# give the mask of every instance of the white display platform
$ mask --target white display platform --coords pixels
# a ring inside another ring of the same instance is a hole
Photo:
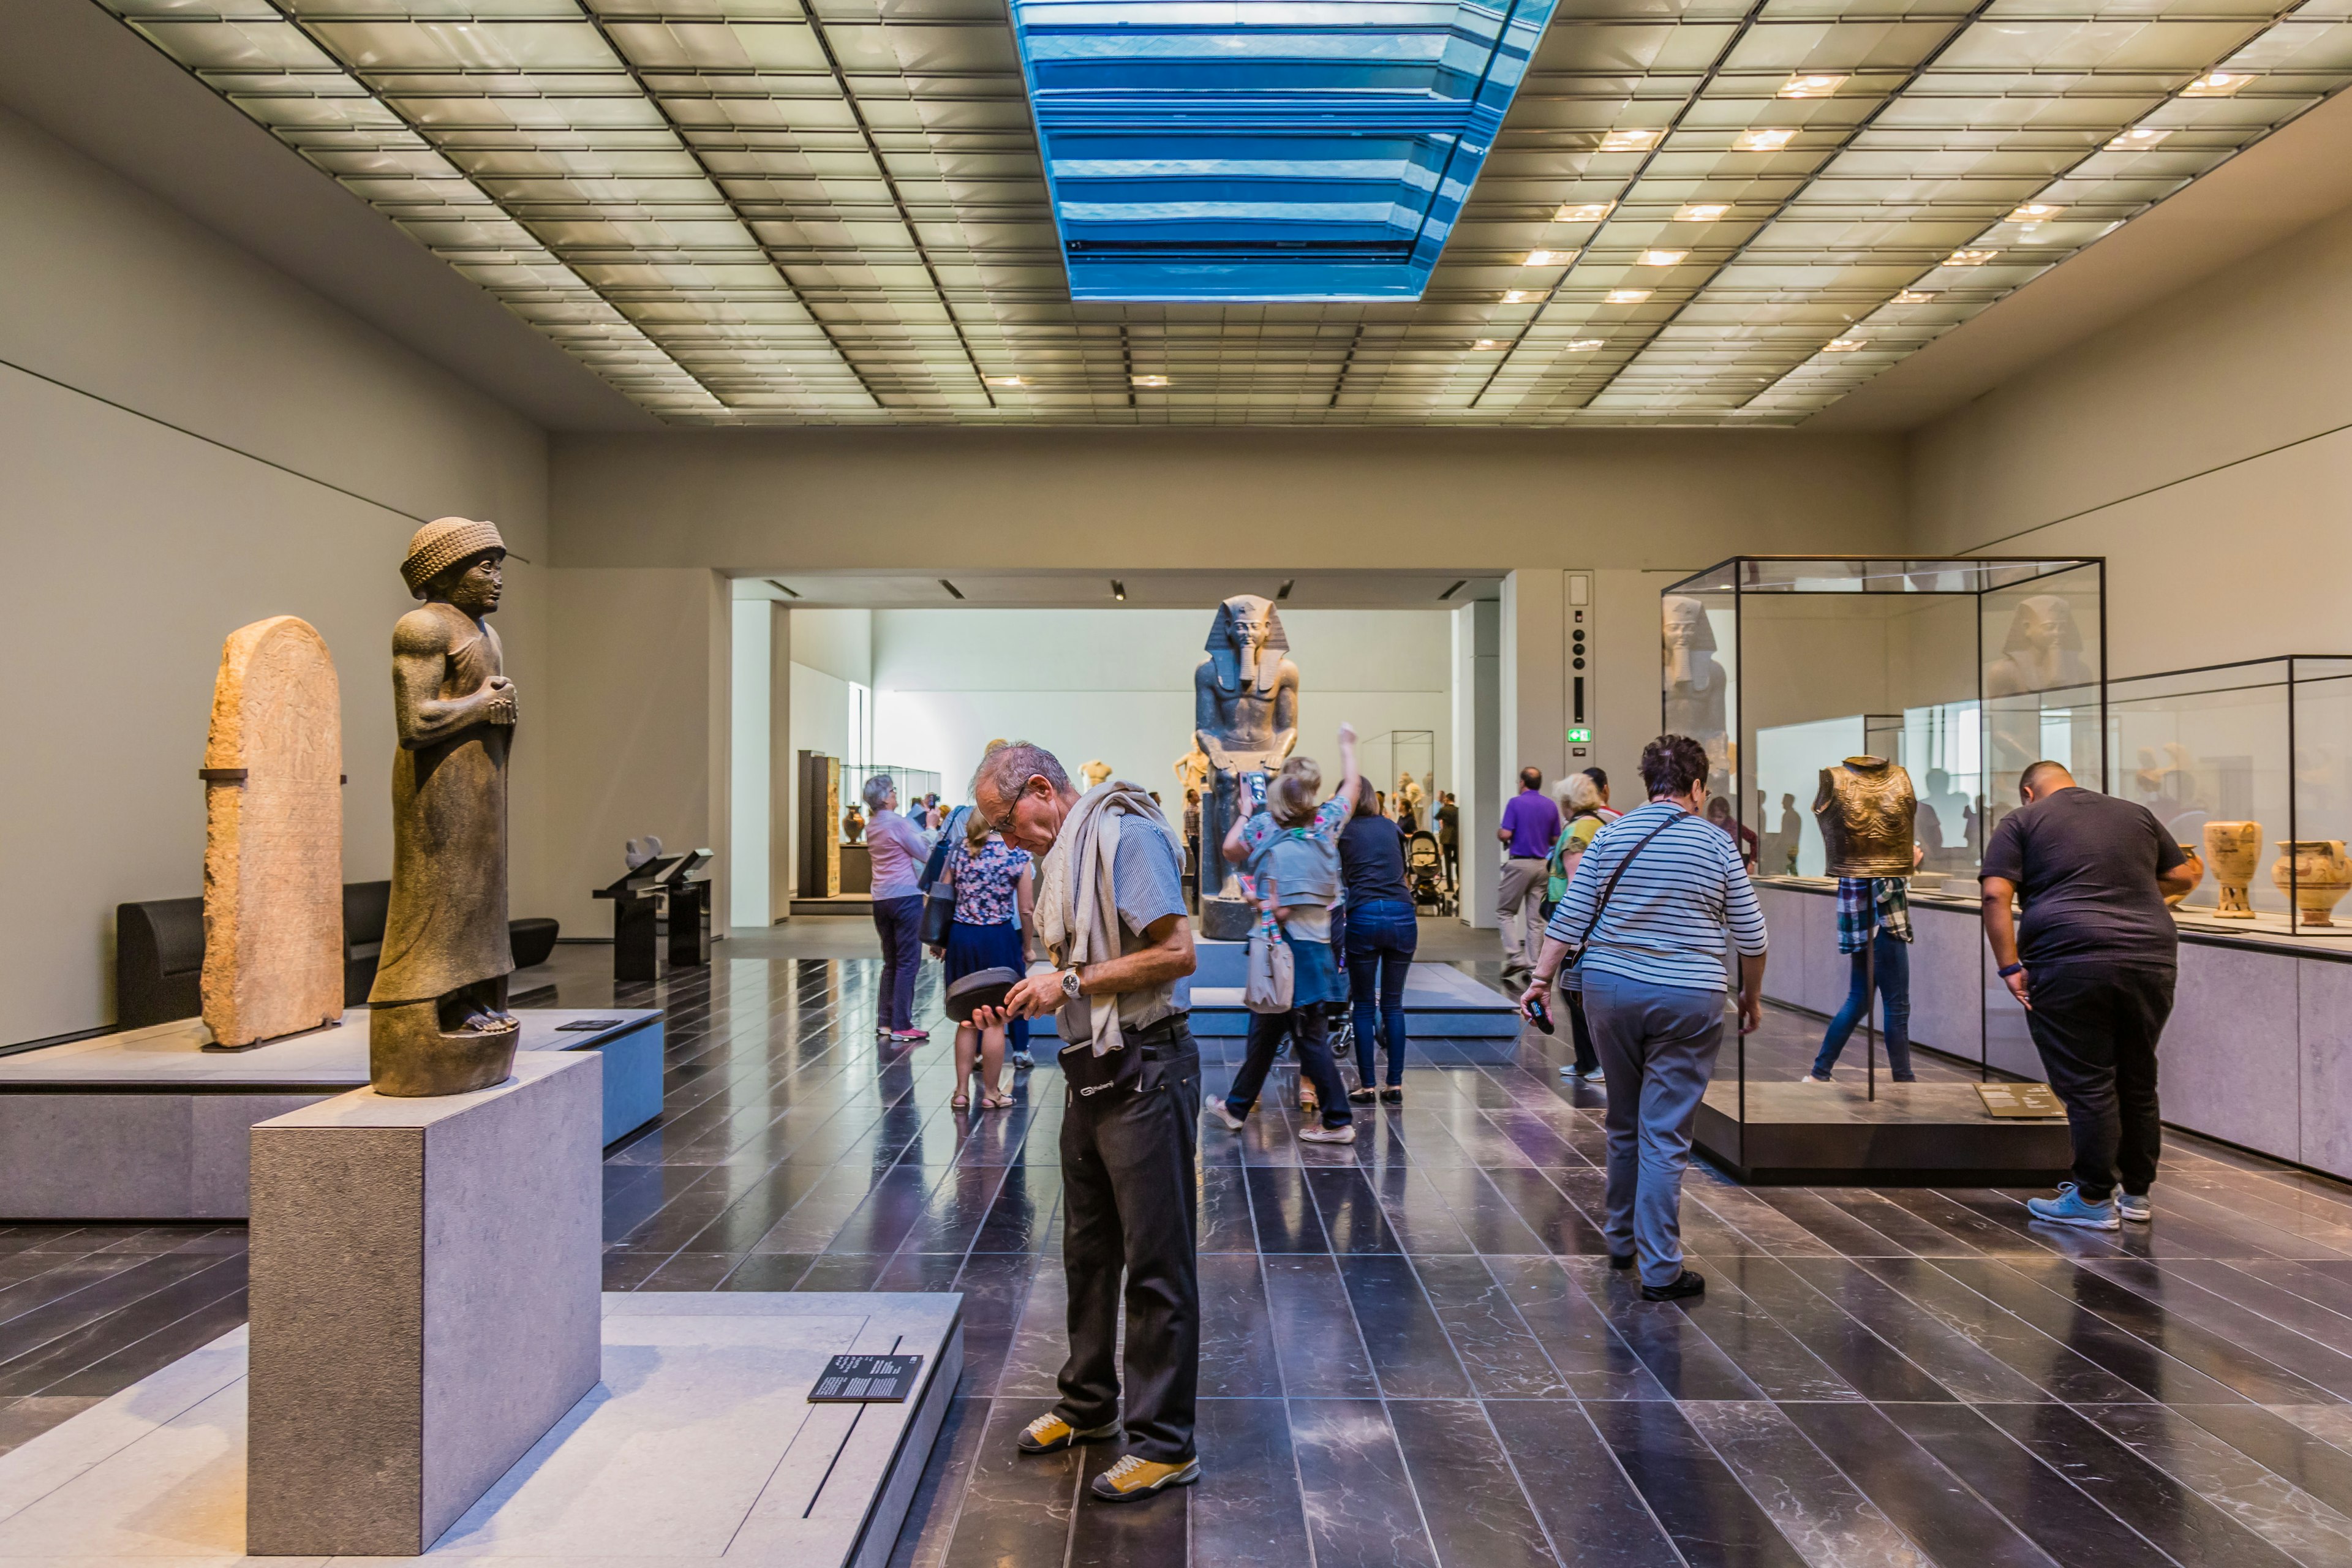
[[[604,1295],[603,1381],[425,1553],[426,1557],[497,1563],[781,1563],[792,1568],[878,1568],[887,1562],[961,1370],[960,1294],[723,1293]],[[189,1568],[245,1562],[298,1564],[358,1559],[245,1558],[246,1331],[240,1328],[0,1458],[0,1563]],[[809,1405],[805,1396],[833,1353],[897,1352],[928,1357],[915,1395],[898,1405]]]
[[[248,1131],[254,1124],[368,1083],[368,1012],[354,1007],[341,1025],[236,1052],[208,1051],[209,1032],[198,1018],[0,1056],[0,1219],[118,1221],[236,1220],[246,1218]],[[604,1062],[602,1142],[608,1144],[660,1114],[664,1016],[656,1009],[520,1009],[520,1050],[595,1050]],[[565,1030],[563,1025],[612,1019],[605,1028]]]
[[[1446,1060],[1504,1061],[1514,1059],[1522,1022],[1511,999],[1447,963],[1414,963],[1409,968],[1403,999],[1407,1030],[1417,1047],[1431,1041],[1430,1055]],[[1202,939],[1195,942],[1196,967],[1189,986],[1192,1032],[1198,1037],[1239,1037],[1246,1034],[1250,1016],[1245,1005],[1246,944]]]

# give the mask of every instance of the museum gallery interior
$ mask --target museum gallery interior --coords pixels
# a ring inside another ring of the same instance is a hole
[[[2343,1568],[2352,1552],[2352,16],[2339,1],[1614,0],[0,0],[0,462],[16,659],[0,932],[0,1565],[411,1558],[854,1568],[1312,1563],[1317,1568]]]

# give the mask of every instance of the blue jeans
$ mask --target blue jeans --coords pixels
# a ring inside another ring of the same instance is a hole
[[[1417,943],[1418,927],[1413,905],[1405,900],[1378,900],[1353,907],[1345,934],[1360,1083],[1368,1087],[1374,1083],[1374,1047],[1376,1037],[1384,1041],[1388,1055],[1387,1085],[1401,1086],[1408,1040],[1402,997]]]
[[[1689,1155],[1692,1125],[1711,1076],[1725,1028],[1725,999],[1722,992],[1654,985],[1594,969],[1582,975],[1584,1006],[1605,1076],[1607,1152],[1604,1237],[1612,1254],[1635,1254],[1643,1283],[1660,1288],[1675,1282],[1684,1268],[1679,1229],[1679,1190]]]
[[[1895,1081],[1914,1081],[1907,1033],[1909,1008],[1908,976],[1909,943],[1896,939],[1882,929],[1874,936],[1875,986],[1884,1004],[1885,1044]],[[1864,952],[1852,954],[1850,989],[1845,1002],[1831,1022],[1811,1070],[1814,1077],[1827,1077],[1854,1029],[1861,1024],[1868,1005],[1870,978]]]
[[[877,1026],[901,1031],[912,1029],[913,995],[920,961],[919,931],[925,898],[919,893],[873,901],[873,915],[882,948],[883,966],[877,998]]]

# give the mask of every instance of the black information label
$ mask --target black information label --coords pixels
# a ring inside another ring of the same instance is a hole
[[[810,1403],[902,1403],[912,1392],[924,1357],[913,1354],[849,1355],[835,1355],[807,1397]]]

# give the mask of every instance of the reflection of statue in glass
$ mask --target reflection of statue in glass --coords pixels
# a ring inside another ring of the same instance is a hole
[[[1407,771],[1399,773],[1396,795],[1399,805],[1399,816],[1401,821],[1408,813],[1417,823],[1425,814],[1427,796],[1421,784]]]
[[[520,1024],[506,1007],[507,979],[513,967],[508,917],[508,758],[517,712],[514,685],[503,675],[502,645],[486,618],[499,607],[506,551],[492,523],[449,518],[427,524],[415,534],[401,573],[414,595],[426,602],[400,619],[394,633],[394,711],[399,741],[393,779],[394,866],[382,959],[370,996],[371,1080],[377,1093],[398,1096],[446,1095],[493,1086],[509,1075]]]
[[[2096,679],[2083,655],[2084,643],[2068,598],[2056,595],[2037,595],[2019,601],[2003,640],[2000,657],[1984,666],[1983,683],[1990,751],[1991,793],[1996,820],[2015,804],[2016,788],[2024,769],[2044,754],[2040,703],[2016,700],[2082,686]],[[2094,714],[2088,732],[2069,747],[2077,754],[2053,758],[2072,767],[2096,761],[2098,742]]]
[[[1929,870],[1951,869],[1965,864],[1971,811],[1968,796],[1952,789],[1950,776],[1945,768],[1930,768],[1926,772],[1927,794],[1918,800],[1916,825],[1918,842],[1927,854],[1921,867]]]
[[[1784,858],[1779,868],[1790,877],[1797,875],[1798,859],[1801,845],[1801,819],[1797,810],[1793,793],[1783,793],[1780,798],[1781,814],[1779,836]]]
[[[1195,670],[1195,745],[1208,759],[1212,782],[1202,801],[1202,844],[1221,845],[1235,816],[1235,792],[1244,773],[1277,768],[1296,744],[1298,685],[1297,668],[1286,658],[1287,641],[1273,603],[1256,595],[1235,595],[1220,605],[1206,647],[1209,655]],[[1219,894],[1230,872],[1221,855],[1204,849],[1201,858],[1202,897]]]
[[[1210,775],[1208,756],[1196,745],[1174,764],[1179,791],[1201,792],[1207,790]]]
[[[1711,782],[1718,787],[1729,766],[1725,672],[1714,658],[1718,646],[1703,601],[1688,596],[1669,595],[1663,599],[1663,633],[1665,729],[1667,732],[1683,734],[1699,742],[1706,750],[1718,777]]]

